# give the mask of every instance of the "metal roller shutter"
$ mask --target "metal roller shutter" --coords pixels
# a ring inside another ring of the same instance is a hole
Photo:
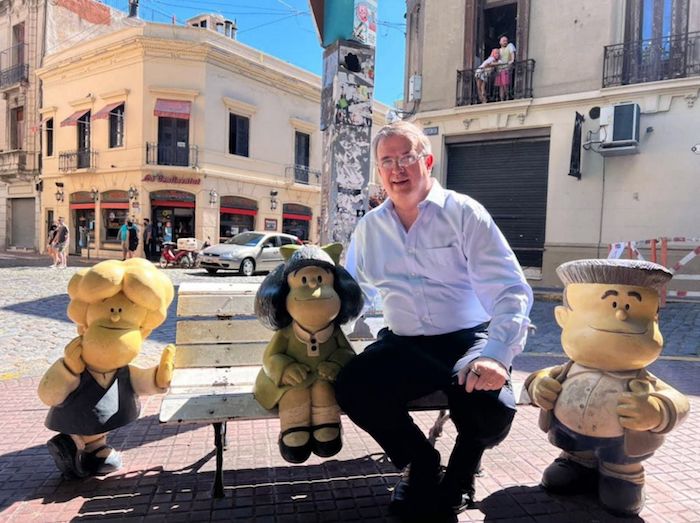
[[[523,267],[541,267],[545,236],[549,145],[549,138],[522,139],[476,142],[447,145],[447,172],[446,187],[474,198],[485,206],[510,244]]]

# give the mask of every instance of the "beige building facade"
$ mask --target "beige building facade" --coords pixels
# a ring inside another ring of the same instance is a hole
[[[141,226],[146,217],[154,224],[158,240],[191,237],[217,243],[245,230],[266,230],[292,233],[307,241],[319,241],[321,148],[319,77],[233,40],[231,36],[208,29],[149,24],[110,33],[48,57],[39,74],[43,87],[42,119],[45,129],[43,163],[42,227],[60,215],[67,218],[71,231],[71,252],[98,257],[121,257],[118,230],[128,217]],[[379,107],[378,119],[387,109]]]
[[[664,237],[700,238],[700,101],[700,0],[603,1],[493,0],[447,0],[443,1],[407,0],[406,111],[411,112],[430,137],[437,161],[433,173],[445,186],[471,195],[485,204],[512,245],[533,284],[546,287],[561,286],[554,269],[565,260],[607,256],[609,243],[634,241],[647,260],[651,256],[649,240]],[[516,49],[513,63],[480,67],[504,33]],[[670,243],[669,263],[692,250],[698,242]]]

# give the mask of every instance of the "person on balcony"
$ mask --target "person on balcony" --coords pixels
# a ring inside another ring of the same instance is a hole
[[[516,49],[514,45],[510,43],[508,37],[504,35],[499,38],[500,50],[499,48],[500,58],[495,83],[499,88],[499,98],[501,101],[508,100],[510,97],[511,73],[515,59]]]
[[[475,71],[475,77],[479,99],[481,103],[488,103],[487,87],[494,68],[500,62],[500,51],[498,48],[494,48],[491,52],[490,56],[485,60],[482,63]]]

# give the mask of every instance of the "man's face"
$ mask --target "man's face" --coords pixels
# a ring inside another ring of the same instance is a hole
[[[561,341],[565,352],[572,360],[585,366],[605,370],[616,371],[640,369],[655,361],[663,348],[663,339],[658,328],[658,313],[659,295],[653,288],[624,285],[597,284],[571,284],[566,287],[567,306],[556,307],[555,313],[558,324],[562,327]]]
[[[419,155],[422,153],[416,150],[408,138],[397,135],[392,135],[380,141],[377,147],[377,163],[382,184],[389,197],[397,208],[416,208],[418,204],[426,198],[432,186],[432,180],[430,173],[433,163],[433,156],[429,154],[419,159],[411,165],[399,167],[397,162],[401,158],[411,154]],[[392,168],[382,168],[381,163],[387,160],[393,160]]]
[[[505,36],[504,36],[499,40],[501,47],[505,47],[507,46],[509,42],[507,37]]]

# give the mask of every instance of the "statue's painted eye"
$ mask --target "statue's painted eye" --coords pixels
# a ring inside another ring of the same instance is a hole
[[[318,283],[322,283],[323,281],[323,279],[321,275],[317,276],[317,279]]]
[[[301,279],[302,284],[305,285],[307,284],[307,279],[304,275]]]
[[[630,309],[630,305],[628,304],[625,305],[625,310],[629,310]]]
[[[617,302],[613,301],[612,303],[612,307],[615,308],[617,308]]]
[[[122,308],[119,308],[118,311],[120,314],[122,312]]]
[[[114,308],[111,308],[110,311],[112,313],[116,312],[115,311]]]

